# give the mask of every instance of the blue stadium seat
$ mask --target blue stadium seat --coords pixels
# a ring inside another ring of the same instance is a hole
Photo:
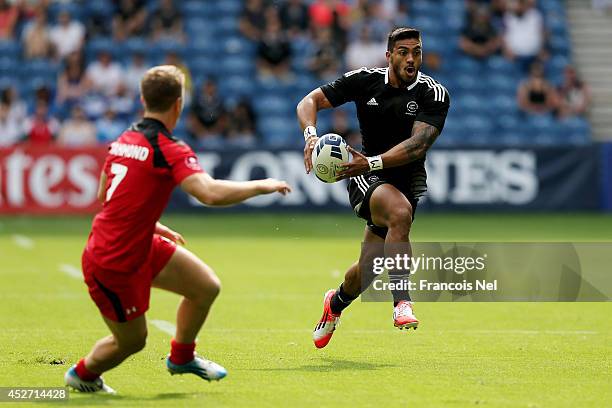
[[[184,23],[184,28],[189,40],[194,42],[200,40],[200,41],[204,40],[210,42],[215,42],[210,40],[215,38],[215,27],[214,20],[211,20],[198,17],[187,17]]]
[[[286,115],[291,115],[294,110],[294,106],[289,98],[280,96],[270,95],[263,95],[255,98],[254,103],[254,108],[258,115],[266,116],[275,115],[273,116]]]
[[[563,139],[568,143],[580,145],[587,144],[591,141],[591,132],[589,123],[583,117],[570,117],[559,122],[560,131],[563,133]]]
[[[257,45],[253,42],[241,36],[236,35],[225,38],[222,42],[222,50],[225,55],[231,55],[235,54],[246,55],[254,57],[256,53]]]
[[[20,69],[21,62],[14,58],[2,56],[0,59],[0,77],[5,77],[10,78],[14,73]]]
[[[149,47],[148,41],[143,38],[139,37],[131,37],[124,42],[123,45],[124,54],[130,54],[139,53],[145,55],[147,54]]]
[[[224,75],[241,75],[249,77],[252,77],[255,72],[255,68],[251,58],[244,56],[234,55],[236,56],[229,56],[222,59],[220,63],[220,68]]]
[[[114,7],[112,3],[106,0],[90,0],[83,3],[84,12],[88,15],[95,16],[99,16],[106,17],[111,19],[114,12]]]
[[[4,58],[19,59],[21,51],[21,46],[18,40],[4,40],[0,40],[0,56]]]
[[[487,79],[488,85],[492,94],[496,95],[500,94],[505,95],[515,95],[519,86],[519,80],[515,77],[511,75],[505,74],[492,73]]]
[[[222,15],[239,15],[243,8],[243,3],[239,0],[224,0],[218,2],[216,6],[218,13]]]
[[[206,56],[192,58],[187,60],[187,64],[194,78],[201,77],[216,76],[219,72],[219,66],[218,62],[214,59]]]
[[[489,116],[478,114],[469,114],[463,120],[463,125],[465,137],[465,141],[469,144],[480,145],[486,145],[489,141],[493,134],[494,124]]]
[[[250,98],[255,95],[255,85],[250,77],[242,76],[224,76],[219,79],[219,91],[222,96],[232,96],[236,97],[245,96]]]
[[[228,16],[224,17],[216,18],[215,22],[216,30],[222,35],[229,35],[238,33],[238,18],[231,16],[227,17]]]
[[[56,23],[59,15],[62,11],[68,11],[74,20],[84,21],[87,16],[88,9],[84,8],[79,4],[75,2],[50,2],[48,10],[48,18],[51,23]]]
[[[270,146],[288,146],[295,145],[298,143],[304,143],[295,134],[299,135],[300,131],[296,121],[289,121],[282,117],[272,117],[274,118],[261,119],[258,123],[258,132],[262,137],[264,142]]]
[[[209,18],[213,19],[218,17],[216,8],[214,2],[208,1],[189,0],[185,1],[180,5],[182,13],[184,16],[205,18]]]

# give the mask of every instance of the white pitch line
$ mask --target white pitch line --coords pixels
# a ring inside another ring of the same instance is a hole
[[[161,331],[162,331],[172,336],[174,336],[176,332],[176,327],[172,323],[162,320],[150,320],[151,324],[152,324]]]
[[[70,264],[60,264],[59,266],[58,264],[58,269],[62,272],[63,272],[69,276],[76,279],[82,279],[83,276],[80,269]]]
[[[16,245],[24,249],[29,249],[27,250],[33,249],[34,245],[34,241],[28,237],[23,235],[17,234],[11,235],[13,240]]]

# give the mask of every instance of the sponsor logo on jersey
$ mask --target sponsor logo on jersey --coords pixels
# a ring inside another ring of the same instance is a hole
[[[185,157],[185,166],[193,170],[200,170],[200,167],[197,159],[195,156]]]
[[[367,103],[367,105],[372,106],[378,106],[378,104],[374,97],[370,99]]]
[[[415,101],[411,101],[407,104],[406,109],[407,109],[406,114],[415,116],[418,110],[418,105]]]
[[[112,142],[110,149],[109,154],[116,156],[119,156],[134,159],[141,161],[145,161],[148,157],[149,153],[149,149],[143,146],[130,144],[126,144],[117,142]]]

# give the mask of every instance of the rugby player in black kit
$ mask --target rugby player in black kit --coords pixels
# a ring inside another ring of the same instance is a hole
[[[410,256],[409,234],[418,200],[426,191],[425,155],[442,130],[450,104],[448,91],[434,79],[420,72],[423,48],[420,32],[414,28],[396,28],[389,34],[386,54],[388,68],[363,68],[349,72],[336,80],[312,91],[300,101],[297,107],[297,115],[305,137],[304,162],[307,173],[312,170],[311,154],[317,142],[316,121],[318,111],[351,102],[355,102],[363,143],[362,153],[349,148],[352,158],[340,174],[340,178],[348,178],[349,200],[357,215],[367,221],[360,262],[366,255],[368,244],[384,244],[386,256],[396,256],[385,248],[400,248]],[[324,297],[324,312],[313,333],[314,346],[321,348],[329,343],[342,311],[368,287],[374,277],[371,271],[362,271],[358,260],[347,270],[344,281],[337,290],[329,290]],[[413,306],[407,290],[392,290],[394,301],[393,324],[399,328],[416,328],[419,322],[414,315]],[[392,283],[407,279],[408,271],[394,271],[389,277]]]

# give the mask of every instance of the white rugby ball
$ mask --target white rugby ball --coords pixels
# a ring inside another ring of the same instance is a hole
[[[349,154],[346,143],[342,137],[336,134],[330,133],[324,135],[318,139],[316,144],[312,153],[312,163],[315,174],[318,179],[326,183],[332,183],[337,181],[337,174],[340,170],[338,165],[349,162]]]

